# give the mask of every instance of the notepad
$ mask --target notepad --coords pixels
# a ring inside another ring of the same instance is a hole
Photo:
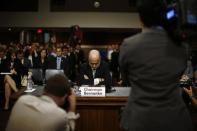
[[[1,72],[0,74],[3,75],[11,75],[13,73],[9,72]]]
[[[33,89],[28,89],[23,92],[27,92],[26,93],[32,92],[36,90],[35,88],[31,88]]]

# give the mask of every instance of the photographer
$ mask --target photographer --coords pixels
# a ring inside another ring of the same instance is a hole
[[[55,75],[48,79],[46,86],[44,90],[44,94],[40,97],[33,96],[31,95],[27,95],[21,96],[17,102],[16,103],[11,113],[11,114],[7,127],[6,131],[15,131],[13,130],[20,131],[58,131],[62,130],[67,131],[73,131],[75,127],[75,121],[79,116],[74,113],[75,112],[76,102],[75,96],[71,90],[69,84],[68,79],[65,77],[61,75]],[[67,112],[58,106],[62,106],[65,102],[65,100],[68,100],[69,105],[68,112]]]
[[[184,88],[190,88],[188,87],[193,86],[192,77],[191,79],[187,73],[186,73],[183,75],[182,76],[178,84],[178,88],[181,88],[182,90],[182,94],[181,92],[183,100],[187,107],[188,106],[189,108],[191,101],[190,97],[184,90]]]
[[[197,100],[194,95],[192,87],[190,86],[188,90],[188,88],[184,88],[184,90],[189,96],[193,104],[193,105],[197,107]]]
[[[121,123],[122,127],[127,131],[192,131],[192,122],[188,111],[182,99],[181,94],[181,88],[177,88],[177,84],[186,67],[186,53],[185,49],[179,41],[176,41],[175,37],[171,36],[171,26],[166,26],[167,24],[165,22],[167,7],[163,0],[137,0],[137,6],[140,18],[141,21],[144,27],[141,33],[134,36],[128,38],[124,40],[123,44],[121,45],[119,62],[122,75],[123,81],[128,81],[132,88],[127,104],[122,114]]]
[[[182,98],[187,98],[186,104],[187,103],[189,102],[190,103],[191,101],[194,106],[197,106],[197,100],[194,94],[196,93],[194,93],[197,83],[197,71],[195,68],[194,71],[194,76],[192,85],[190,81],[189,83],[190,77],[189,79],[188,75],[183,75],[181,78],[180,83],[180,87],[182,87],[184,91],[183,95],[184,94],[187,94],[183,96],[187,96],[188,97],[184,97]]]

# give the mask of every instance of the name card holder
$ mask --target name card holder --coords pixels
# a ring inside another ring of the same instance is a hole
[[[105,87],[104,86],[98,87],[93,87],[81,86],[79,89],[81,93],[81,96],[86,97],[105,97],[106,96],[105,91]]]

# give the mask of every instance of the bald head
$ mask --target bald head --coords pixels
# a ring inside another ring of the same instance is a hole
[[[100,54],[98,50],[91,50],[89,53],[89,65],[90,65],[92,69],[97,69],[99,67],[100,63]]]

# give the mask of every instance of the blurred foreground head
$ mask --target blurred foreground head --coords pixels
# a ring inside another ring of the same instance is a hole
[[[67,77],[66,77],[62,75],[57,75],[59,74],[55,75],[49,78],[46,83],[45,92],[48,94],[58,97],[62,97],[70,93],[70,85],[68,80]]]
[[[162,26],[163,24],[162,25],[164,18],[164,14],[166,10],[166,5],[163,0],[138,0],[137,3],[137,7],[140,17],[141,20],[144,25],[144,26],[148,27],[157,26]]]

